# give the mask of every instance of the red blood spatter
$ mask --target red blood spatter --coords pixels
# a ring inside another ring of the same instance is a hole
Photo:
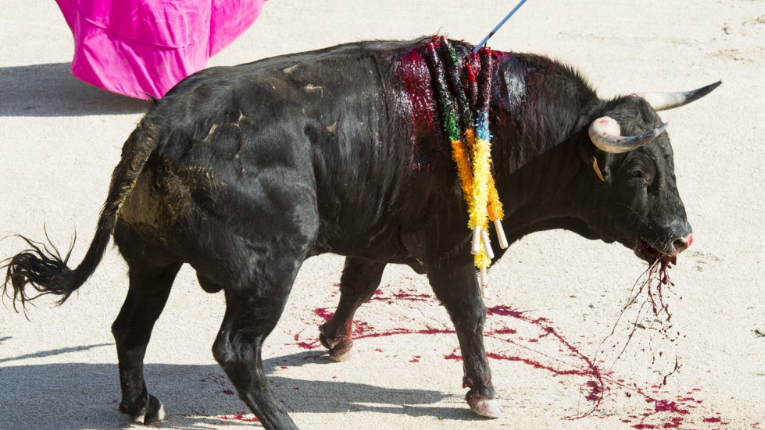
[[[224,394],[229,395],[233,395],[236,393],[232,390],[230,389],[226,389],[221,391]]]
[[[703,419],[703,422],[708,423],[719,423],[723,420],[721,418],[717,417],[708,417]],[[756,425],[758,424],[753,424]]]
[[[453,334],[456,332],[452,329],[429,328],[418,330],[398,328],[394,329],[368,333],[357,336],[353,336],[357,339],[368,338],[386,337],[396,335],[409,334],[429,335],[442,334]]]
[[[296,343],[296,345],[303,349],[311,350],[320,347],[320,343],[317,339],[317,341],[310,342],[306,342],[302,341]]]
[[[589,380],[586,385],[589,389],[589,393],[585,398],[592,402],[598,402],[602,399],[603,393],[603,388],[599,385],[597,381],[593,380]]]
[[[403,290],[400,290],[392,295],[398,300],[417,301],[428,301],[433,298],[428,294],[417,294],[409,292]]]
[[[638,429],[654,429],[659,428],[655,425],[651,424],[646,424],[640,423],[642,424],[637,424],[632,426],[633,428]]]
[[[326,308],[318,308],[314,310],[314,313],[324,319],[325,322],[329,320],[334,314],[335,313],[328,310],[330,309]]]
[[[664,302],[664,289],[674,286],[674,283],[670,281],[668,269],[671,269],[676,262],[676,257],[672,257],[663,256],[657,258],[651,263],[646,271],[636,283],[637,292],[634,297],[640,296],[645,290],[651,304],[654,315],[658,317],[665,314],[667,322],[671,321],[672,316],[669,310],[669,306]],[[635,252],[645,252],[645,246],[638,244]]]
[[[353,321],[353,337],[356,338],[363,337],[364,334],[369,333],[374,331],[375,329],[367,323],[362,321]]]
[[[683,409],[679,407],[677,403],[673,401],[661,400],[656,402],[655,408],[656,412],[669,412],[678,414],[682,415],[686,415],[690,413],[687,409]]]
[[[492,315],[507,316],[518,319],[524,320],[527,318],[523,314],[523,312],[515,310],[507,306],[502,305],[498,306],[491,307],[486,309],[487,315]]]
[[[239,421],[244,422],[260,422],[258,418],[256,417],[247,417],[243,414],[235,414],[237,415],[225,416],[220,416],[219,418],[223,420]]]
[[[301,341],[301,335],[305,329],[303,329],[294,335],[295,344],[299,347],[303,349],[311,350],[317,348],[321,345],[319,339],[314,339],[311,341]]]
[[[462,356],[457,354],[457,350],[455,349],[452,353],[444,356],[445,359],[450,360],[460,361],[462,360]]]
[[[392,305],[396,303],[396,301],[424,302],[433,300],[433,297],[428,294],[411,292],[400,289],[399,291],[392,294],[392,297],[384,295],[380,290],[376,291],[374,295],[369,301],[380,301]]]
[[[687,397],[679,397],[674,400],[656,400],[645,394],[640,389],[635,389],[638,393],[645,397],[648,403],[653,403],[653,410],[644,413],[642,418],[639,424],[633,426],[633,428],[641,429],[660,428],[682,428],[685,418],[691,413],[689,409],[696,407],[686,403],[691,402],[696,403],[700,401]],[[648,420],[655,421],[656,424],[647,423]]]
[[[486,309],[488,315],[502,316],[514,318],[538,327],[540,334],[536,340],[549,336],[558,341],[564,348],[560,352],[568,352],[569,356],[576,358],[583,364],[577,368],[566,369],[544,364],[539,361],[527,357],[511,356],[493,353],[488,354],[491,358],[512,361],[519,361],[538,369],[550,371],[556,374],[585,376],[591,379],[585,384],[587,393],[584,398],[593,403],[592,408],[584,413],[570,418],[582,418],[593,413],[602,402],[605,388],[603,377],[599,368],[575,346],[560,335],[546,318],[533,318],[526,316],[524,312],[513,309],[507,306],[495,306]],[[489,331],[488,336],[498,338],[504,342],[516,344],[513,340],[496,336],[496,332]]]
[[[608,373],[603,373],[593,361],[579,351],[576,345],[563,337],[548,318],[532,317],[508,306],[495,306],[486,309],[487,315],[495,319],[484,332],[484,336],[512,345],[522,352],[512,354],[502,350],[489,351],[486,355],[495,360],[516,361],[550,373],[586,378],[580,389],[583,397],[592,406],[588,411],[567,419],[577,419],[589,416],[597,409],[607,392],[616,388],[622,390],[627,397],[637,395],[643,398],[648,406],[647,410],[639,415],[629,415],[630,419],[639,421],[631,427],[638,429],[685,428],[684,421],[702,401],[692,396],[701,389],[691,389],[687,394],[659,400],[663,387],[656,385],[644,388]],[[395,322],[407,321],[421,326],[378,329],[360,321],[354,322],[354,339],[384,337],[402,335],[438,335],[455,333],[446,319],[441,327],[425,325],[415,319],[406,318]],[[376,303],[425,302],[433,306],[440,303],[430,295],[402,289],[390,296],[378,290],[371,300]],[[566,357],[576,358],[577,365],[556,356],[534,349],[542,339],[546,339],[545,343],[554,342],[561,346],[557,349]],[[535,338],[518,337],[516,329],[508,327],[514,320],[535,326],[538,332]],[[306,349],[314,349],[320,345],[315,336],[309,341],[301,339],[302,330],[293,337],[297,345]],[[305,321],[313,326],[319,318],[323,322],[330,313],[327,308],[319,308],[313,312],[313,319]],[[463,360],[456,349],[443,357],[448,360]],[[416,362],[422,358],[416,355],[411,361]],[[606,388],[606,382],[614,388]]]

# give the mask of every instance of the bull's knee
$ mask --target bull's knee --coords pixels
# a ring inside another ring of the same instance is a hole
[[[242,342],[232,342],[228,333],[221,332],[212,347],[213,356],[237,389],[249,389],[248,384],[257,373],[257,366],[255,366],[260,351],[256,346]]]
[[[118,318],[113,323],[111,328],[112,334],[118,346],[119,345],[124,344],[127,340],[128,335],[130,330],[129,324],[125,321]]]
[[[259,342],[243,342],[238,339],[234,342],[230,341],[227,334],[220,334],[213,345],[213,354],[216,360],[223,370],[232,384],[244,400],[247,396],[261,397],[264,391],[268,391],[268,384],[260,362],[261,348]],[[257,414],[257,408],[252,411]]]
[[[235,360],[233,350],[226,334],[220,332],[214,343],[212,349],[213,355],[217,363],[224,369],[230,366]]]

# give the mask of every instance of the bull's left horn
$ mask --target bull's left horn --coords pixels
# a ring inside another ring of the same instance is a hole
[[[619,124],[612,117],[604,116],[593,121],[589,128],[589,135],[594,145],[605,152],[612,153],[624,153],[635,149],[650,142],[660,135],[667,127],[669,122],[664,123],[660,126],[639,135],[633,136],[621,136]]]
[[[693,90],[682,92],[661,92],[639,93],[634,93],[634,95],[643,98],[657,111],[672,109],[683,106],[699,99],[705,96],[722,84],[719,80],[718,82]]]

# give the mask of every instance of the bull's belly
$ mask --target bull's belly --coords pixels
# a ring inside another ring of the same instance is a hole
[[[224,247],[233,242],[248,241],[255,242],[290,241],[295,236],[302,236],[300,225],[285,229],[273,227],[253,205],[249,213],[241,214],[236,218],[218,216],[231,204],[224,200],[215,200],[226,194],[221,191],[231,187],[224,182],[215,185],[216,176],[195,169],[190,173],[175,168],[170,171],[151,165],[144,169],[122,207],[117,221],[121,237],[117,242],[123,254],[139,252],[164,260],[181,260],[204,272],[205,284],[215,288],[205,288],[214,291],[219,289],[213,265],[203,256],[212,242]],[[350,218],[335,217],[331,220],[324,219],[319,215],[317,235],[307,255],[329,253],[393,264],[406,264],[419,273],[425,273],[424,239],[426,235],[421,223],[403,222],[392,214],[365,222],[359,212],[345,207],[342,213],[350,214]],[[244,220],[263,220],[257,229]],[[263,253],[271,252],[270,247],[263,247]],[[311,223],[307,218],[295,223]]]
[[[378,226],[368,226],[364,227],[347,225],[341,226],[335,222],[329,223],[324,221],[312,255],[319,255],[325,253],[332,253],[348,257],[359,258],[391,264],[402,264],[407,265],[420,274],[425,273],[425,246],[424,242],[425,232],[421,229],[390,219]]]

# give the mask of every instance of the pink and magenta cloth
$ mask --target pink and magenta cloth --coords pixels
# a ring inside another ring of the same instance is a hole
[[[220,51],[246,30],[258,17],[266,0],[56,0],[74,36],[75,50],[71,68],[73,75],[90,84],[114,92],[138,98],[161,97],[183,78],[204,68],[209,57]]]

